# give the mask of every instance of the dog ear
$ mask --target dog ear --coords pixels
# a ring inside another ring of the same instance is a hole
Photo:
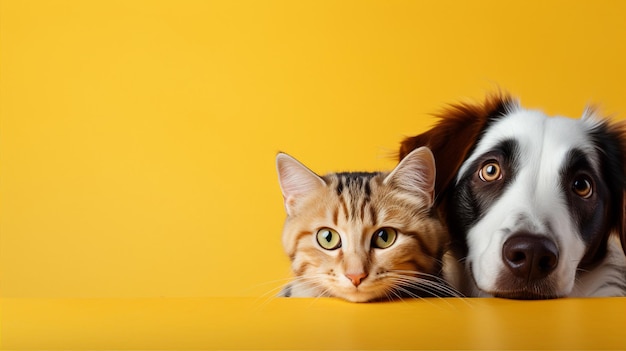
[[[626,255],[626,121],[622,121],[613,124],[613,129],[615,132],[621,150],[620,151],[621,157],[619,161],[620,175],[619,184],[622,195],[620,198],[619,209],[617,228],[617,231],[619,235],[623,251]]]
[[[612,231],[617,233],[620,239],[622,248],[626,255],[626,121],[615,122],[611,123],[607,120],[599,124],[594,135],[598,147],[602,152],[605,166],[602,172],[607,178],[607,182],[611,191],[613,205],[616,210],[613,214],[612,227]],[[585,115],[586,119],[589,115],[593,119],[595,114],[593,109],[589,109]]]
[[[403,140],[400,147],[399,158],[403,158],[413,150],[422,146],[430,147],[434,155],[437,167],[437,177],[435,185],[435,193],[438,199],[443,199],[439,195],[445,192],[453,181],[461,165],[476,143],[481,133],[490,121],[504,115],[518,104],[508,95],[499,93],[490,96],[481,104],[460,103],[449,106],[440,113],[435,116],[439,118],[438,123],[431,129],[421,134]]]
[[[623,249],[625,256],[626,254],[626,191],[622,191],[622,209],[621,213],[622,217],[620,223],[619,222],[620,227],[618,231],[619,231],[619,235],[620,239],[622,242],[622,251]]]

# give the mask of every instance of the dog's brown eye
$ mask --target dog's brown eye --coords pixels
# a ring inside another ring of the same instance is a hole
[[[585,176],[580,176],[573,180],[572,188],[575,194],[581,197],[586,199],[590,197],[593,193],[593,188],[591,182],[589,178]]]
[[[493,161],[487,163],[480,169],[479,174],[480,179],[485,182],[490,182],[498,180],[502,178],[502,174],[500,166],[497,162]]]

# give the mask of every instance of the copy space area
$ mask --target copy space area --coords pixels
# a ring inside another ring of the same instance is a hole
[[[485,94],[500,88],[520,98],[525,107],[542,109],[549,114],[579,117],[588,104],[597,104],[605,115],[625,119],[626,2],[518,1],[402,1],[384,2],[362,1],[36,1],[0,0],[0,349],[79,349],[436,348],[626,348],[623,335],[625,299],[529,301],[434,299],[378,304],[354,304],[332,299],[271,299],[290,276],[289,262],[281,246],[281,229],[285,215],[274,163],[276,152],[288,152],[318,172],[391,170],[397,162],[394,156],[403,137],[420,133],[436,122],[432,115],[449,103],[482,99]]]

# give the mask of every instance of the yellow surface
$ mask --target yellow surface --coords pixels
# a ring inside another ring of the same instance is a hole
[[[290,275],[288,261],[281,249],[280,234],[284,213],[274,167],[274,155],[280,150],[290,153],[317,171],[391,169],[395,164],[391,156],[402,137],[424,131],[433,121],[430,116],[446,103],[481,96],[499,86],[521,97],[524,104],[554,113],[578,116],[589,101],[620,118],[626,116],[624,93],[626,45],[626,2],[528,1],[166,1],[0,0],[0,341],[5,348],[166,348],[278,346],[265,337],[281,334],[287,347],[314,345],[331,348],[460,345],[500,347],[510,341],[532,349],[552,340],[559,345],[587,348],[595,344],[622,349],[624,300],[523,302],[492,300],[396,303],[388,305],[358,305],[328,300],[273,301],[258,308],[255,298],[274,294]],[[390,341],[387,334],[402,332],[399,341]]]
[[[334,299],[275,299],[270,301],[251,298],[188,298],[176,299],[2,299],[4,323],[3,347],[15,350],[35,349],[94,350],[117,349],[167,350],[232,349],[528,349],[624,350],[626,346],[623,329],[626,324],[626,298],[604,299],[565,299],[553,301],[508,301],[497,299],[432,299],[390,303],[356,304]]]

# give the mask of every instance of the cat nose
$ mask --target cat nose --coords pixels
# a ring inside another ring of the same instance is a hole
[[[346,273],[345,276],[349,279],[350,279],[354,286],[357,287],[361,284],[362,280],[364,280],[368,275],[369,274],[363,272],[361,273]]]

